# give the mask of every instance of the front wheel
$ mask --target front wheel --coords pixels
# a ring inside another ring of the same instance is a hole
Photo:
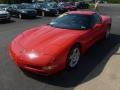
[[[79,61],[80,57],[80,47],[77,45],[73,47],[70,51],[68,55],[68,60],[67,67],[68,69],[72,69],[76,67]]]

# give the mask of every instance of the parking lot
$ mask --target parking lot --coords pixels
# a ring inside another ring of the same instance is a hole
[[[11,19],[12,21],[8,23],[4,22],[0,22],[0,90],[120,90],[120,84],[119,86],[120,80],[120,73],[119,69],[120,63],[120,53],[119,49],[120,45],[120,32],[119,28],[120,24],[120,14],[119,9],[120,11],[120,5],[101,5],[100,9],[100,13],[107,14],[111,16],[113,20],[111,35],[109,40],[103,41],[100,42],[95,44],[82,58],[81,62],[77,68],[71,71],[67,71],[65,70],[55,75],[46,77],[32,74],[33,73],[24,72],[19,69],[13,62],[9,56],[8,51],[8,46],[12,39],[14,38],[20,33],[29,28],[37,26],[44,24],[46,24],[51,20],[55,18],[56,17],[38,17],[35,19],[22,19],[13,18]]]

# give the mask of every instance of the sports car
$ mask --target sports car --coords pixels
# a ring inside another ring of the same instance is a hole
[[[66,68],[66,70],[73,69],[76,67],[81,59],[80,58],[94,43],[100,40],[108,38],[110,33],[111,23],[112,22],[110,17],[105,15],[101,15],[95,12],[91,11],[70,11],[72,12],[67,12],[59,16],[48,24],[36,27],[30,29],[25,31],[19,35],[10,43],[9,47],[9,51],[10,55],[15,63],[21,68],[28,71],[38,74],[43,75],[51,75],[57,73],[57,72]]]

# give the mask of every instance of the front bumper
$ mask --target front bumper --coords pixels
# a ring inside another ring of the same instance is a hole
[[[0,15],[0,20],[6,20],[10,19],[10,16],[8,15]]]
[[[34,68],[27,66],[18,66],[22,69],[28,71],[32,73],[39,74],[39,75],[48,76],[54,74],[50,71],[47,71],[39,69]]]
[[[11,57],[14,61],[16,65],[20,68],[24,70],[26,70],[33,73],[46,76],[54,74],[54,73],[58,72],[57,68],[52,69],[48,70],[44,70],[43,67],[44,66],[34,66],[36,65],[29,64],[25,62],[24,63],[24,59],[14,53],[10,47],[9,49],[9,53]]]

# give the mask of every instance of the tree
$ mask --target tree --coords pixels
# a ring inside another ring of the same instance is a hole
[[[108,0],[109,3],[120,3],[120,0]]]
[[[0,0],[0,3],[9,3],[7,4],[18,3],[27,2],[31,2],[33,0]]]

